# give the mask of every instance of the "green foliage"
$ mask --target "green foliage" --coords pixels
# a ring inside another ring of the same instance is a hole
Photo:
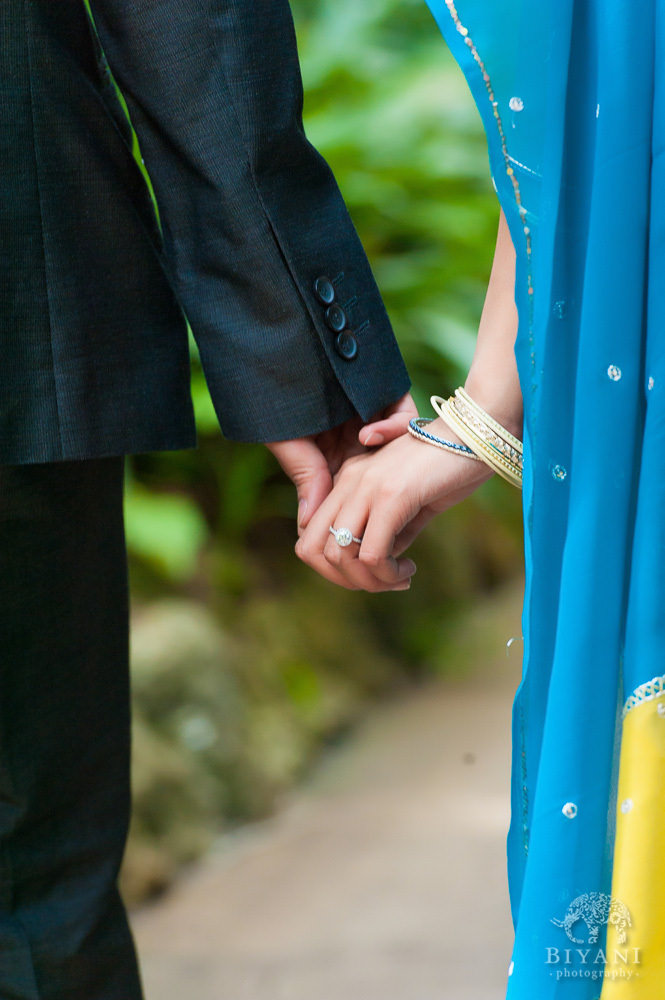
[[[166,580],[180,582],[187,579],[196,571],[199,554],[208,537],[208,531],[201,512],[188,496],[176,494],[159,494],[148,490],[128,473],[125,484],[125,513],[127,544],[133,554],[152,566],[157,573],[163,575]]]

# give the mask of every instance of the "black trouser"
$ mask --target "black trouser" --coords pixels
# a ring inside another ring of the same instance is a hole
[[[122,507],[123,458],[0,467],[0,1000],[138,1000],[141,996],[134,946],[115,883],[129,826],[129,733],[128,594]]]

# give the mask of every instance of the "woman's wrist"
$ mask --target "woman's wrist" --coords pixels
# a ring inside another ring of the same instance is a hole
[[[438,416],[425,426],[425,430],[429,433],[445,441],[455,444],[466,445],[466,444],[452,427],[440,417]],[[494,474],[493,470],[482,461],[478,461],[472,458],[468,458],[461,452],[459,458],[464,462],[467,467],[468,471],[479,485]]]
[[[515,353],[515,344],[518,326],[518,315],[515,303],[515,253],[505,216],[501,211],[494,262],[479,326],[475,352],[464,387],[471,399],[516,437],[523,439],[523,405]]]
[[[495,420],[521,441],[523,434],[523,402],[517,374],[509,382],[497,379],[495,375],[474,371],[472,366],[465,382],[464,387],[469,396]]]

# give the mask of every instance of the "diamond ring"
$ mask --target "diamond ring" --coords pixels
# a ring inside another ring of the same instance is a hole
[[[334,536],[337,543],[340,547],[347,547],[353,542],[359,544],[362,542],[362,538],[353,535],[351,531],[347,528],[336,529],[332,526],[330,526],[329,531]]]

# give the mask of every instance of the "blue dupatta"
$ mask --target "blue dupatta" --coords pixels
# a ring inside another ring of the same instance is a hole
[[[509,1000],[622,1000],[660,1000],[665,993],[665,855],[659,839],[665,808],[665,159],[665,88],[657,70],[664,38],[663,0],[648,0],[638,8],[621,0],[427,0],[439,26],[468,81],[486,129],[492,176],[516,246],[519,328],[515,350],[524,402],[524,512],[526,585],[523,610],[524,672],[513,706],[512,822],[508,836],[508,870],[515,940],[507,987]]]

